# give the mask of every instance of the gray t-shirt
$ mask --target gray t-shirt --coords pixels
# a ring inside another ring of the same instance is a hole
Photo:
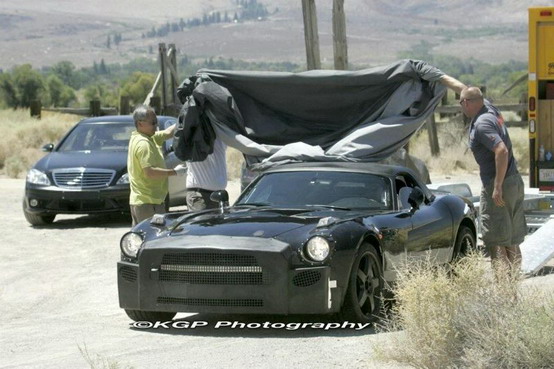
[[[506,177],[518,173],[517,164],[512,151],[512,144],[502,116],[498,110],[486,99],[483,107],[475,118],[471,122],[469,133],[469,145],[480,168],[480,175],[483,185],[486,186],[495,180],[496,172],[494,147],[503,141],[509,152]]]

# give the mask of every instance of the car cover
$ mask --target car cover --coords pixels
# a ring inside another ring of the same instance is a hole
[[[249,167],[260,169],[285,162],[298,161],[379,161],[389,157],[403,146],[433,112],[446,90],[439,80],[444,74],[438,69],[420,60],[402,60],[389,65],[356,71],[314,70],[301,73],[201,70],[193,77],[188,78],[178,87],[178,96],[183,104],[175,134],[174,148],[176,156],[182,160],[201,161],[213,151],[213,143],[216,137],[244,154]]]

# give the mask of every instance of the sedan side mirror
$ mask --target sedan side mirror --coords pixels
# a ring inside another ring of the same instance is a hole
[[[418,209],[423,202],[424,200],[424,195],[422,191],[417,187],[413,187],[408,199],[408,202],[411,206],[413,210],[414,211]]]
[[[223,213],[224,206],[228,206],[229,196],[227,191],[225,190],[219,190],[221,191],[216,191],[211,193],[210,198],[210,200],[219,203],[221,212]]]
[[[51,143],[45,145],[40,149],[44,152],[52,152],[54,147],[55,146]]]

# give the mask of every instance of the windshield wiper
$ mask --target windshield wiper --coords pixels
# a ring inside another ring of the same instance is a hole
[[[305,206],[310,207],[320,207],[337,210],[351,210],[351,208],[337,206],[320,204],[310,204]]]

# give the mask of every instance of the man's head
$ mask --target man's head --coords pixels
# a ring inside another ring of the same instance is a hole
[[[462,89],[460,96],[460,104],[463,112],[467,117],[472,118],[476,116],[483,106],[483,97],[482,93],[480,89],[476,87],[470,87]]]
[[[151,136],[156,132],[158,121],[155,112],[151,107],[144,105],[140,105],[136,107],[133,113],[133,117],[136,128],[141,133]]]

